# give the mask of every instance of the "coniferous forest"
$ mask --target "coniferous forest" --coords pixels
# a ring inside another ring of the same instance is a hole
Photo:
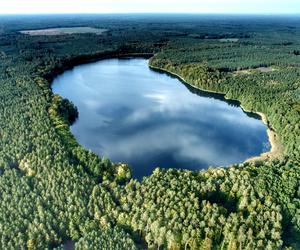
[[[102,15],[0,16],[0,249],[65,249],[67,245],[80,249],[248,249],[300,249],[300,34],[300,16],[278,16],[158,15]],[[264,158],[226,167],[210,168],[206,170],[196,171],[157,168],[151,176],[145,177],[140,181],[133,178],[130,166],[99,157],[78,144],[70,131],[70,126],[78,116],[77,107],[68,100],[52,93],[51,82],[56,75],[76,65],[105,58],[124,56],[151,56],[149,63],[151,67],[178,75],[189,84],[204,90],[224,93],[226,98],[238,100],[246,110],[265,114],[269,128],[276,133],[277,153]],[[87,33],[74,33],[59,35],[37,35],[21,34],[21,30],[33,30],[59,27],[90,27],[107,30],[101,34]]]

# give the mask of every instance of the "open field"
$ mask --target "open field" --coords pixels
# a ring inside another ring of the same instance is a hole
[[[271,67],[257,67],[259,68],[250,69],[238,70],[233,73],[240,74],[250,74],[256,72],[268,73],[276,70],[275,68]]]
[[[20,33],[29,35],[34,36],[39,36],[44,35],[48,36],[61,35],[80,34],[91,33],[98,35],[101,35],[102,33],[107,31],[107,29],[101,29],[89,27],[72,27],[68,28],[52,28],[48,29],[30,30],[26,30],[20,31]]]
[[[237,38],[222,38],[224,39],[219,39],[220,42],[230,42],[235,43],[239,41],[239,39]]]

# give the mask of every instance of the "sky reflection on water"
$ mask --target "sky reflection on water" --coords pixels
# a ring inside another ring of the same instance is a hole
[[[156,166],[163,167],[181,168],[197,170],[211,166],[221,165],[225,166],[233,163],[237,163],[268,150],[269,146],[266,127],[261,121],[248,116],[238,107],[198,91],[191,92],[186,86],[176,79],[149,69],[147,59],[110,59],[75,67],[73,70],[67,71],[55,79],[52,86],[54,92],[70,100],[78,107],[79,117],[71,129],[80,144],[101,156],[105,156],[116,162],[127,162],[132,166],[135,177],[140,178],[151,173]]]

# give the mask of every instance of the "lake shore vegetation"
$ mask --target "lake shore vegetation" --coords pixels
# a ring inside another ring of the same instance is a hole
[[[71,19],[65,16],[53,17],[23,16],[21,23],[16,16],[0,17],[0,192],[0,249],[63,249],[65,242],[73,241],[76,249],[277,249],[300,249],[300,63],[299,50],[300,44],[299,17],[266,17],[180,16],[122,16],[114,18],[94,15],[90,16],[79,16]],[[132,178],[130,166],[99,157],[78,144],[68,128],[77,116],[76,106],[51,92],[51,82],[56,75],[73,66],[93,60],[132,53],[154,55],[149,65],[176,73],[195,87],[225,94],[226,98],[239,100],[243,107],[250,111],[264,113],[268,119],[268,126],[274,130],[278,136],[282,147],[279,157],[236,164],[227,168],[219,167],[196,172],[181,170],[157,168],[152,175],[144,178],[141,182]],[[44,36],[29,36],[18,31],[75,26],[82,26],[108,30],[100,35],[91,33]],[[237,70],[254,69],[261,67],[271,67],[276,70],[252,70],[246,74],[236,74]]]

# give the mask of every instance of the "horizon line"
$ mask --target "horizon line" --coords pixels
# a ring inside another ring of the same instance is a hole
[[[59,12],[43,12],[37,13],[39,12],[25,13],[18,12],[5,13],[1,13],[0,11],[0,16],[3,15],[116,15],[120,14],[129,15],[135,15],[133,14],[140,15],[149,14],[153,15],[157,14],[174,15],[172,14],[191,15],[300,15],[300,12],[290,12],[292,13],[286,12],[65,12],[67,13]]]

